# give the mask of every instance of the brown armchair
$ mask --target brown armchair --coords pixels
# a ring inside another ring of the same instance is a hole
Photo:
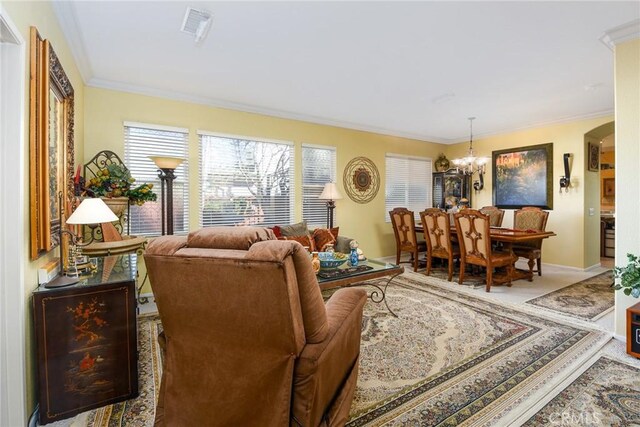
[[[216,227],[202,229],[183,237],[171,236],[160,237],[150,243],[144,256],[164,330],[161,340],[165,349],[164,367],[156,414],[156,426],[220,425],[299,426],[324,426],[343,425],[347,419],[356,384],[359,360],[362,311],[367,296],[363,289],[340,289],[324,304],[308,254],[298,242],[275,240],[272,230],[254,227]]]
[[[411,253],[411,261],[414,266],[414,271],[417,272],[419,263],[418,256],[419,252],[426,252],[427,248],[425,241],[418,241],[416,233],[415,224],[414,213],[406,208],[396,208],[389,212],[396,242],[397,255],[396,258],[396,264],[400,264],[400,260],[401,252],[407,252]]]
[[[494,206],[485,206],[480,209],[480,212],[490,217],[490,226],[495,227],[501,227],[504,217],[505,211]]]
[[[524,207],[521,209],[514,211],[514,229],[545,231],[548,218],[549,212],[536,207]],[[531,242],[524,242],[513,245],[513,252],[519,257],[528,259],[529,272],[533,275],[534,269],[534,264],[537,263],[537,273],[541,277],[541,248],[543,239]]]
[[[465,267],[467,263],[486,267],[486,292],[490,292],[491,285],[493,284],[493,268],[498,267],[507,267],[507,277],[511,278],[513,274],[514,263],[518,258],[510,253],[494,251],[492,249],[490,234],[490,218],[477,210],[470,209],[466,209],[461,212],[454,214],[461,255],[461,260],[459,281],[460,285],[464,282]],[[510,280],[508,284],[510,287]]]
[[[452,281],[454,259],[460,259],[460,248],[456,245],[452,244],[450,226],[450,218],[448,213],[436,208],[430,208],[420,213],[421,220],[427,245],[427,269],[426,274],[430,276],[433,258],[434,257],[448,260],[448,281]]]

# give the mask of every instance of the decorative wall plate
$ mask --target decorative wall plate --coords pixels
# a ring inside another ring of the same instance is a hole
[[[376,165],[369,159],[365,157],[356,157],[349,162],[344,170],[343,179],[344,188],[350,198],[357,203],[365,204],[373,200],[379,191],[380,183],[380,176]]]

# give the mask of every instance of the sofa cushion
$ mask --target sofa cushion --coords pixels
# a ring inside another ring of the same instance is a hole
[[[280,226],[280,232],[281,236],[297,236],[308,235],[310,234],[307,225],[307,221],[303,221],[298,223],[290,225],[284,226]]]
[[[285,240],[296,241],[300,243],[304,247],[308,249],[308,251],[313,252],[318,250],[317,246],[316,246],[314,238],[310,235],[306,235],[290,236],[282,236],[277,239],[280,240]]]
[[[276,239],[272,230],[262,227],[207,227],[189,233],[187,241],[187,246],[193,248],[226,249],[248,250],[252,244],[257,242]]]

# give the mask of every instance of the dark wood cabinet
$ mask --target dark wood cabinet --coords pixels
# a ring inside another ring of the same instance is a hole
[[[432,179],[433,185],[433,207],[448,209],[452,207],[456,206],[460,203],[460,199],[465,198],[469,200],[469,206],[471,206],[471,191],[472,185],[471,180],[471,176],[456,172],[454,168],[444,172],[435,172]]]
[[[41,286],[33,294],[33,309],[38,367],[39,422],[43,424],[70,417],[84,411],[132,398],[138,394],[136,299],[135,293],[136,255],[121,255],[98,258],[98,270],[74,285],[61,288],[48,289]]]

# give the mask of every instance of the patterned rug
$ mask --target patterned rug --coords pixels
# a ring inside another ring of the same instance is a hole
[[[607,334],[525,313],[517,307],[498,303],[458,292],[450,283],[418,274],[406,273],[394,280],[388,289],[388,304],[400,317],[392,317],[383,304],[366,303],[364,314],[360,371],[349,426],[410,425],[481,425],[492,426],[514,418],[536,402],[606,343],[610,339]],[[123,426],[152,426],[161,370],[158,346],[155,338],[161,325],[157,316],[141,318],[139,326],[140,354],[140,398],[89,412],[81,425],[110,427]]]
[[[562,314],[587,320],[595,320],[612,310],[614,306],[614,290],[611,286],[613,279],[613,272],[611,270],[530,300],[525,303],[554,311]]]
[[[628,365],[606,357],[600,357],[596,362],[523,425],[528,427],[568,425],[575,426],[635,426],[640,425],[640,369]]]

